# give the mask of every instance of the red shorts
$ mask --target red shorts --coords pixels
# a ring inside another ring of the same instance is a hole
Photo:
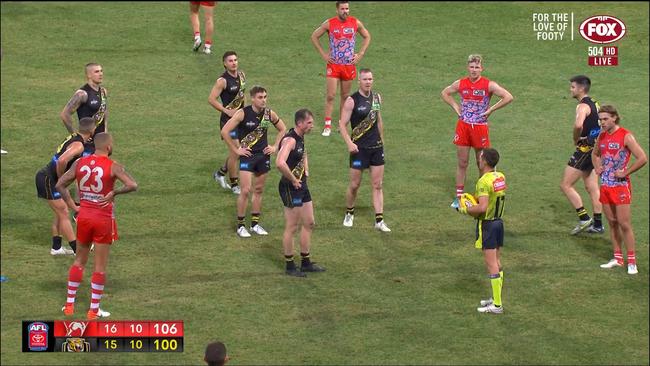
[[[214,7],[216,3],[216,1],[189,1],[194,5],[199,5],[199,4],[203,6],[210,7]]]
[[[339,79],[343,81],[347,81],[354,80],[356,76],[356,66],[354,65],[327,64],[327,77]]]
[[[628,184],[623,186],[615,186],[611,187],[607,186],[600,186],[600,196],[599,200],[602,204],[615,205],[623,205],[631,203],[631,188]]]
[[[455,134],[453,141],[454,144],[460,146],[469,146],[477,149],[481,149],[490,147],[488,124],[470,124],[459,120],[457,123]]]
[[[115,220],[109,217],[103,217],[94,216],[90,217],[78,217],[77,222],[77,242],[85,244],[93,243],[100,244],[112,244],[113,240],[118,234],[112,230],[117,227],[115,225]]]

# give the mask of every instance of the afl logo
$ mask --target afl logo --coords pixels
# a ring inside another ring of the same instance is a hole
[[[602,44],[612,43],[621,39],[626,34],[626,25],[619,19],[611,16],[599,15],[588,18],[581,23],[579,30],[582,37],[586,40],[593,43]]]

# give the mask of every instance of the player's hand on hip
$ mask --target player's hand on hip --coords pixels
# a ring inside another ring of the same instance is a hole
[[[356,53],[355,53],[352,61],[353,62],[351,63],[356,65],[363,57],[363,55]]]
[[[620,179],[621,178],[625,178],[627,175],[625,171],[625,169],[618,169],[620,170],[616,170],[614,174],[615,177]]]
[[[491,115],[492,111],[489,107],[487,111],[486,109],[486,112],[482,113],[481,116],[484,117],[489,117]]]
[[[100,203],[101,207],[104,207],[108,205],[112,202],[114,201],[115,194],[114,191],[110,191],[107,195],[102,198],[100,198],[98,202]]]
[[[271,145],[267,145],[267,147],[265,147],[263,151],[266,155],[270,155],[276,152],[276,150],[275,146]]]
[[[350,153],[358,153],[359,151],[359,149],[357,145],[353,143],[349,144],[348,145],[348,149]]]
[[[240,146],[236,151],[238,156],[250,157],[252,154],[251,149],[247,147],[244,147]]]

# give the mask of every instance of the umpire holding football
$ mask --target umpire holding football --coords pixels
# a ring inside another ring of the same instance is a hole
[[[479,166],[481,176],[476,185],[476,195],[475,204],[467,203],[468,194],[462,195],[459,209],[461,213],[471,215],[477,219],[477,239],[474,247],[482,249],[492,288],[492,297],[487,300],[481,300],[477,311],[483,313],[502,314],[503,310],[501,294],[503,283],[503,272],[500,261],[500,249],[503,245],[504,235],[504,226],[501,218],[504,210],[506,183],[505,175],[495,170],[499,159],[499,153],[494,148],[486,148],[480,153]]]

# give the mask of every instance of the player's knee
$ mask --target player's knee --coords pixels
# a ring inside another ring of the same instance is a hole
[[[356,193],[360,187],[360,182],[352,181],[351,183],[350,181],[349,189],[354,193]]]
[[[311,219],[309,220],[305,220],[303,223],[303,228],[304,228],[309,231],[313,231],[313,230],[315,226],[315,220]]]
[[[383,180],[372,181],[372,186],[374,190],[382,190],[383,186]]]
[[[618,225],[623,232],[627,232],[632,231],[632,226],[630,222],[628,221],[624,222],[618,221]]]
[[[264,187],[262,186],[257,186],[253,188],[253,193],[257,195],[262,195],[264,190]]]
[[[247,198],[251,192],[251,187],[249,186],[240,186],[241,190],[240,192],[240,196]]]
[[[326,93],[326,102],[329,103],[333,103],[335,98],[335,93]]]
[[[458,158],[458,167],[462,169],[467,169],[467,168],[469,164],[469,159]]]

